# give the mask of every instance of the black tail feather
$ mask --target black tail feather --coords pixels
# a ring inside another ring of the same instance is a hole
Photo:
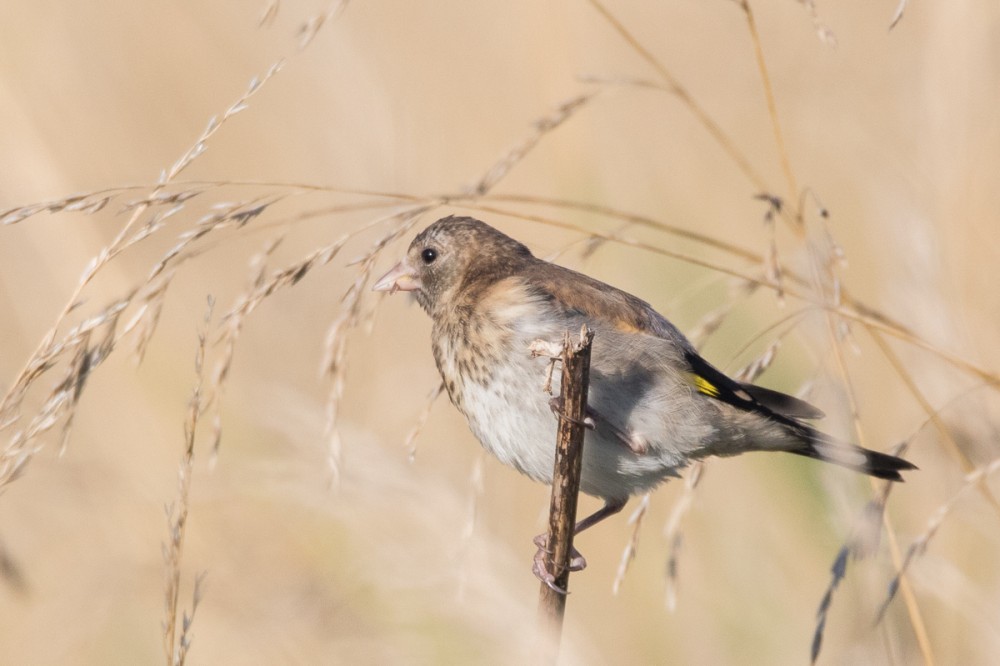
[[[809,440],[800,448],[793,449],[788,452],[836,464],[877,478],[900,482],[904,480],[900,472],[911,470],[917,470],[916,466],[908,461],[899,457],[836,441],[808,427]]]

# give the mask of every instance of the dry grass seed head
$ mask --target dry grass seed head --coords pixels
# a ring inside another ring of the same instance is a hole
[[[470,189],[469,193],[476,197],[485,195],[493,189],[510,171],[513,167],[523,160],[528,153],[537,146],[544,136],[556,129],[564,123],[600,93],[599,89],[592,92],[579,95],[561,104],[554,112],[535,121],[534,126],[534,131],[508,152],[491,167],[487,171],[483,177]]]
[[[745,367],[734,373],[733,378],[740,382],[753,383],[773,362],[775,358],[782,339],[778,336],[768,345],[764,352]]]
[[[327,379],[329,385],[326,404],[326,421],[325,432],[328,439],[328,461],[333,485],[339,480],[342,443],[337,425],[344,386],[346,367],[348,335],[358,324],[365,290],[377,260],[384,249],[410,230],[433,205],[424,205],[397,212],[379,221],[393,224],[390,230],[376,240],[363,257],[351,264],[360,266],[355,279],[343,296],[340,312],[328,328],[320,369],[322,376]]]
[[[704,474],[706,463],[699,459],[689,466],[685,475],[684,489],[680,497],[675,503],[664,529],[664,536],[669,548],[667,563],[665,570],[666,581],[665,594],[665,604],[668,610],[672,611],[676,609],[680,552],[683,540],[681,524],[693,504],[696,490]]]
[[[446,387],[443,382],[437,385],[431,392],[423,408],[417,417],[413,426],[404,440],[403,447],[407,454],[408,459],[412,462],[416,459],[417,445],[416,447],[417,440],[430,415],[432,409],[435,403]]]
[[[642,498],[638,506],[629,517],[628,522],[633,528],[628,542],[623,550],[615,577],[612,584],[612,594],[617,596],[620,590],[629,569],[637,554],[640,532],[643,520],[648,510],[651,495],[647,493]]]
[[[62,420],[61,452],[65,447],[70,433],[75,410],[91,372],[103,363],[114,349],[119,318],[132,298],[128,297],[114,302],[103,311],[85,320],[68,331],[62,340],[50,344],[35,357],[28,372],[23,373],[17,384],[8,393],[1,413],[3,428],[8,428],[22,418],[19,409],[31,385],[50,369],[58,365],[60,358],[71,355],[63,375],[25,429],[17,432],[9,441],[2,455],[3,463],[0,467],[0,489],[23,473],[24,466],[40,447],[31,447],[34,441]],[[91,344],[94,334],[100,334],[95,344]]]
[[[138,310],[133,317],[125,326],[122,331],[122,335],[127,335],[135,331],[135,336],[133,342],[133,354],[137,364],[142,362],[159,322],[168,288],[174,276],[174,272],[170,271],[145,284]]]
[[[733,311],[742,301],[747,299],[755,293],[759,285],[745,280],[735,280],[730,291],[730,295],[723,303],[709,311],[698,320],[693,327],[689,329],[688,337],[696,349],[700,349],[711,336],[718,330]]]
[[[218,406],[233,362],[237,340],[242,330],[245,319],[267,298],[282,288],[294,286],[315,267],[331,262],[349,237],[345,235],[333,243],[312,253],[307,257],[284,268],[267,273],[268,260],[282,243],[283,236],[268,240],[263,248],[251,258],[246,290],[237,297],[235,303],[222,318],[215,344],[222,345],[222,352],[215,364],[209,390],[210,402]],[[213,417],[213,431],[212,462],[216,459],[221,438],[221,417],[217,411]]]
[[[162,623],[162,635],[164,652],[170,664],[183,664],[190,645],[190,629],[195,610],[201,598],[201,577],[196,578],[191,615],[183,614],[179,640],[177,634],[177,627],[181,574],[181,563],[189,509],[190,488],[193,469],[194,447],[198,424],[205,405],[203,400],[204,370],[207,342],[207,333],[214,308],[214,299],[209,296],[203,322],[198,334],[195,358],[195,385],[188,403],[187,413],[184,425],[184,448],[177,472],[178,478],[177,494],[173,502],[165,507],[169,539],[162,546],[166,577],[164,591],[164,619]]]
[[[972,488],[978,487],[981,481],[991,476],[1000,469],[1000,457],[987,464],[978,467],[971,472],[966,474],[962,485],[949,499],[935,510],[928,520],[924,530],[911,544],[906,553],[902,563],[889,585],[887,594],[877,613],[876,624],[880,623],[899,589],[901,581],[912,563],[916,558],[925,553],[931,541],[950,514],[954,511],[960,500]]]
[[[348,3],[347,0],[333,0],[324,11],[313,16],[306,20],[299,28],[298,33],[299,49],[304,49],[313,41],[323,26],[332,21],[345,9]]]

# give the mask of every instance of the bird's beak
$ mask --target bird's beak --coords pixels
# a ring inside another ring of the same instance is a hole
[[[391,293],[398,291],[416,291],[421,289],[422,285],[417,275],[417,271],[412,268],[405,259],[398,263],[377,281],[372,287],[373,291],[387,291]]]

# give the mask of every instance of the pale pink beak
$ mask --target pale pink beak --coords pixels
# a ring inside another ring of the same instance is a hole
[[[422,289],[422,285],[417,275],[417,271],[412,268],[405,259],[398,263],[377,281],[372,287],[373,291],[387,291],[391,293],[398,291],[414,291]]]

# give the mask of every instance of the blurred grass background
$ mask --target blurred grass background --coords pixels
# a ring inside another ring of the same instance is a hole
[[[429,195],[461,191],[532,131],[532,123],[594,84],[581,79],[654,79],[655,74],[588,3],[354,2],[300,51],[296,31],[326,4],[285,0],[266,27],[256,26],[265,3],[74,3],[9,0],[0,13],[0,210],[113,186],[150,185],[193,143],[211,116],[220,114],[280,57],[287,63],[212,139],[179,180],[277,182]],[[426,316],[399,296],[380,304],[372,335],[352,334],[340,422],[343,451],[340,483],[331,489],[324,424],[325,383],[317,376],[327,330],[358,270],[348,266],[382,231],[353,239],[336,260],[264,302],[246,321],[222,402],[223,442],[214,468],[204,432],[195,447],[180,603],[188,609],[194,576],[207,571],[187,663],[512,663],[532,649],[537,581],[530,575],[531,537],[540,531],[548,491],[481,455],[459,414],[441,399],[420,434],[413,463],[402,445],[436,384]],[[887,31],[895,3],[817,4],[818,20],[836,35],[836,47],[821,39],[807,4],[785,0],[753,5],[795,181],[818,196],[849,262],[839,275],[853,296],[910,326],[920,337],[985,369],[1000,369],[997,216],[1000,206],[1000,6],[991,0],[912,4],[895,30]],[[175,500],[187,400],[195,383],[194,357],[207,294],[217,298],[217,318],[245,291],[251,257],[283,229],[287,236],[269,260],[278,268],[385,214],[367,211],[282,222],[295,214],[351,199],[323,190],[282,203],[178,268],[145,361],[137,367],[124,344],[89,378],[66,451],[51,432],[22,475],[0,495],[0,547],[13,568],[0,579],[0,664],[136,664],[162,660],[164,506]],[[676,611],[665,610],[663,526],[684,484],[670,483],[653,496],[636,561],[617,597],[610,586],[631,529],[624,514],[578,540],[591,566],[571,580],[564,663],[804,663],[833,558],[872,491],[864,478],[789,457],[754,455],[710,463],[684,524]],[[758,190],[677,98],[661,90],[610,85],[512,169],[494,192],[586,201],[642,214],[766,254],[769,241]],[[901,598],[877,629],[871,625],[894,570],[884,542],[875,557],[852,565],[832,604],[821,663],[995,663],[1000,653],[999,514],[981,492],[968,491],[909,572],[933,657],[920,650]],[[735,2],[609,2],[607,6],[706,109],[778,197],[788,195],[744,12]],[[70,296],[87,264],[125,223],[124,198],[95,215],[40,215],[0,230],[0,382],[9,387]],[[687,330],[729,298],[725,278],[712,271],[620,245],[607,244],[584,262],[577,245],[558,259],[643,297]],[[927,351],[892,342],[908,372],[974,466],[997,458],[997,394]],[[856,330],[856,347],[844,344],[867,445],[884,450],[917,432],[928,416],[876,344]],[[904,550],[962,485],[964,471],[933,427],[922,428],[907,456],[922,468],[890,495],[888,513]],[[212,202],[266,196],[282,188],[229,185],[190,202],[171,225],[112,261],[85,290],[78,321],[134,287]],[[760,383],[792,393],[815,378],[813,397],[830,415],[826,429],[853,438],[843,384],[820,374],[834,365],[821,318],[789,338]],[[737,307],[704,349],[716,364],[733,371],[764,350],[789,308],[763,290]],[[479,214],[547,256],[586,236],[520,219]],[[613,232],[619,223],[577,211],[531,209],[588,231]],[[631,237],[719,261],[697,244],[630,227]],[[805,267],[800,241],[779,221],[779,258]],[[46,376],[22,409],[30,416],[54,381]],[[442,207],[417,225],[463,209]],[[817,225],[816,207],[808,197],[804,215]],[[403,251],[404,238],[378,264]]]

